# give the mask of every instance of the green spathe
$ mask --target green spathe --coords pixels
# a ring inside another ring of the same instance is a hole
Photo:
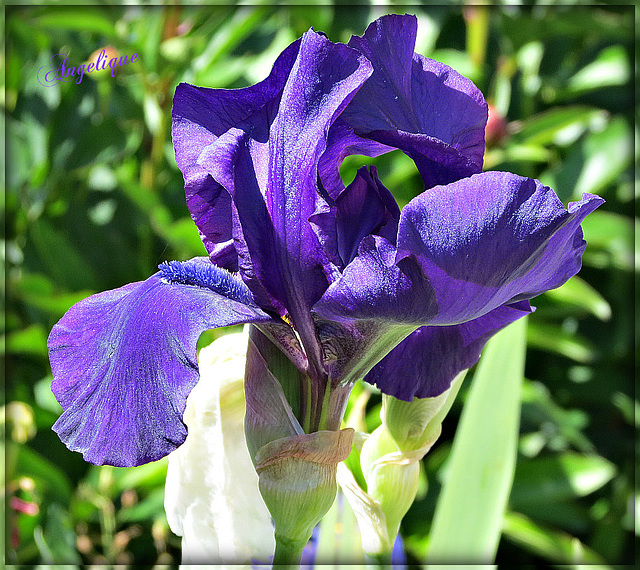
[[[349,428],[338,431],[322,431],[277,439],[264,445],[256,454],[255,463],[259,479],[259,490],[274,520],[276,543],[275,563],[296,564],[315,527],[333,504],[337,492],[336,473],[338,463],[345,460],[351,452],[354,430]]]

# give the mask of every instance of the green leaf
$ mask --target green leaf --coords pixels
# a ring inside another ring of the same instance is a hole
[[[520,391],[524,373],[526,320],[522,318],[496,335],[488,344],[480,361],[455,437],[449,467],[435,512],[427,560],[436,563],[455,563],[492,564],[500,537],[504,513],[514,474],[518,440],[520,408]]]
[[[568,410],[559,406],[553,399],[548,388],[539,382],[535,382],[525,379],[522,389],[522,418],[540,426],[540,432],[531,433],[521,437],[520,448],[527,456],[537,455],[548,442],[551,437],[560,437],[584,453],[592,453],[594,449],[593,443],[580,431],[589,424],[589,416],[579,409]],[[527,447],[533,447],[534,453],[525,453]]]
[[[85,290],[72,293],[62,293],[54,292],[54,284],[52,280],[43,274],[25,272],[20,281],[16,285],[16,291],[17,297],[27,304],[38,308],[50,313],[55,316],[61,317],[69,308],[78,302],[91,295],[95,291],[89,290]]]
[[[68,504],[71,498],[72,488],[70,481],[65,473],[53,463],[28,447],[22,446],[19,450],[16,468],[16,472],[30,477],[33,479],[38,490],[58,499],[63,504]]]
[[[573,76],[569,81],[567,90],[567,94],[573,96],[586,92],[605,87],[624,85],[629,81],[631,74],[631,69],[626,50],[622,45],[615,45],[604,49],[599,53],[596,59],[584,67]]]
[[[146,498],[133,506],[128,508],[123,508],[118,511],[117,515],[119,524],[139,522],[155,519],[159,513],[163,513],[164,497],[164,487],[152,490]]]
[[[71,30],[75,30],[83,32],[94,32],[110,38],[116,36],[115,32],[115,28],[111,18],[101,14],[99,9],[93,8],[89,10],[85,8],[77,9],[79,8],[66,9],[63,7],[58,7],[35,19],[34,24],[43,27]]]
[[[552,299],[553,301],[581,308],[603,321],[608,321],[611,317],[611,307],[604,297],[590,285],[579,277],[575,276],[557,289],[551,290],[545,293],[546,297]]]
[[[35,534],[36,542],[41,553],[43,561],[53,564],[59,563],[64,564],[80,564],[82,561],[80,555],[76,549],[76,536],[73,528],[73,524],[69,513],[63,510],[59,504],[54,503],[48,506],[46,514],[46,524],[43,532]]]
[[[47,356],[47,335],[44,328],[41,324],[33,324],[24,329],[11,332],[6,335],[2,335],[2,341],[0,344],[0,353],[6,352],[12,354],[27,354],[37,356]]]
[[[558,164],[550,171],[543,173],[541,178],[545,183],[550,182],[563,201],[580,199],[585,192],[601,194],[618,181],[621,174],[632,164],[633,148],[632,129],[625,118],[619,116],[611,119],[605,127],[588,133],[570,148],[565,160]]]
[[[167,457],[160,460],[132,468],[114,468],[112,472],[113,477],[112,496],[118,494],[127,489],[152,489],[158,487],[164,487],[168,464]]]
[[[330,509],[320,523],[315,561],[315,565],[321,567],[325,565],[349,564],[349,568],[353,570],[364,570],[365,555],[362,549],[359,528],[354,514],[349,504],[339,490],[339,495]]]
[[[523,515],[516,513],[506,513],[504,533],[509,540],[518,544],[535,554],[557,563],[566,564],[603,564],[604,561],[601,556],[588,548],[576,538],[568,534],[554,530],[544,528],[538,525]]]
[[[539,502],[541,497],[549,503],[585,496],[595,491],[603,486],[615,476],[616,470],[614,465],[599,455],[583,455],[570,452],[566,452],[562,454],[546,457],[539,457],[524,461],[518,463],[513,487],[510,498],[510,503],[514,509],[520,510],[521,506]]]
[[[514,137],[514,142],[530,145],[538,145],[561,144],[566,140],[580,134],[591,125],[603,121],[606,116],[606,112],[600,109],[582,106],[570,106],[566,107],[555,108],[531,117],[524,121],[520,130]]]
[[[540,324],[532,321],[527,332],[527,342],[530,347],[558,354],[581,363],[587,363],[591,362],[596,358],[597,352],[596,347],[587,340],[573,333],[567,332],[560,327],[552,325],[548,323]]]
[[[588,245],[584,258],[584,263],[600,267],[613,267],[632,271],[634,267],[634,220],[629,217],[606,211],[596,211],[586,218],[582,224],[585,239]]]

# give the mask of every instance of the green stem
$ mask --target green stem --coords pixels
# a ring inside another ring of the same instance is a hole
[[[391,551],[373,554],[367,554],[366,556],[367,568],[373,568],[386,569],[391,567]]]
[[[274,567],[278,566],[280,568],[289,568],[293,570],[298,569],[303,551],[308,541],[296,541],[275,535],[276,544],[273,563]]]
[[[328,427],[328,418],[329,406],[331,394],[331,380],[327,378],[327,382],[321,410],[321,415],[318,424],[318,430],[326,430]]]

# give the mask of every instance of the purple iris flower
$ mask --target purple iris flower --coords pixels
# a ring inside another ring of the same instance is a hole
[[[165,264],[149,279],[90,297],[72,307],[52,330],[49,340],[54,392],[64,411],[53,427],[65,444],[93,463],[132,466],[159,459],[180,445],[187,435],[182,416],[188,394],[198,380],[196,341],[205,329],[250,322],[287,355],[316,394],[344,390],[362,378],[397,398],[430,397],[444,392],[458,372],[475,364],[486,341],[499,330],[532,310],[527,299],[560,285],[579,271],[585,245],[579,223],[604,200],[589,194],[566,210],[554,192],[538,181],[502,172],[482,172],[487,105],[477,87],[449,67],[414,53],[416,17],[393,15],[374,21],[362,37],[353,37],[347,45],[333,43],[311,29],[278,57],[268,78],[246,89],[222,90],[179,84],[174,98],[173,135],[177,162],[184,175],[188,207],[210,256]],[[339,176],[339,166],[347,154],[379,155],[398,148],[415,161],[426,189],[401,210],[372,167],[359,170],[354,181],[345,188]]]

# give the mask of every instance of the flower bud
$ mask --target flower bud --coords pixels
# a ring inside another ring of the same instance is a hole
[[[415,499],[419,482],[420,468],[419,461],[425,453],[421,451],[403,452],[386,427],[382,424],[370,436],[364,444],[361,453],[361,465],[364,477],[367,483],[367,492],[379,505],[385,516],[387,539],[386,546],[390,549],[398,532],[401,521]]]
[[[427,444],[433,444],[439,435],[441,423],[453,404],[467,371],[465,370],[452,381],[449,389],[436,397],[426,398],[415,398],[410,402],[406,402],[387,395],[383,395],[382,421],[402,450],[416,450]]]
[[[331,507],[337,493],[336,472],[338,463],[346,459],[351,451],[354,430],[349,428],[339,431],[322,431],[277,439],[264,445],[257,453],[255,459],[256,468],[259,478],[259,489],[275,523],[276,550],[274,564],[285,562],[296,562],[310,537],[314,528]]]
[[[367,486],[367,492],[354,488],[355,481],[341,475],[341,485],[356,515],[363,534],[365,529],[376,534],[375,539],[368,539],[363,548],[371,555],[389,555],[398,532],[401,521],[415,499],[420,478],[420,461],[440,435],[442,421],[451,407],[466,371],[456,377],[447,391],[437,397],[420,399],[416,398],[411,402],[405,402],[383,394],[382,423],[363,443],[360,455],[360,463]]]

